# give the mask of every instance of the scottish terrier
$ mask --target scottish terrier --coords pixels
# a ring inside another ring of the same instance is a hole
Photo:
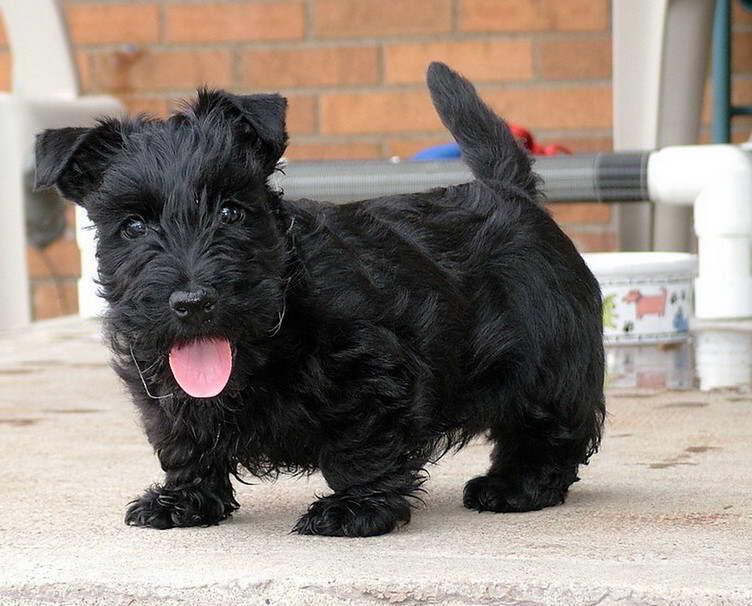
[[[544,210],[531,161],[504,124],[480,99],[471,83],[439,62],[428,69],[428,85],[436,111],[456,140],[476,180],[461,185],[340,205],[306,200],[287,200],[268,183],[286,147],[285,98],[275,94],[240,96],[217,90],[200,90],[196,100],[165,120],[146,117],[101,120],[95,127],[46,130],[36,139],[37,187],[56,186],[63,196],[84,207],[96,227],[101,294],[109,304],[104,323],[116,370],[130,391],[166,477],[128,506],[127,524],[160,528],[216,525],[239,507],[231,481],[320,471],[333,492],[314,501],[293,528],[297,533],[336,536],[381,535],[410,520],[412,507],[420,498],[426,465],[483,433],[494,443],[488,473],[467,482],[463,505],[477,511],[524,512],[562,503],[582,464],[598,449],[604,415],[601,299],[598,284],[571,242]]]

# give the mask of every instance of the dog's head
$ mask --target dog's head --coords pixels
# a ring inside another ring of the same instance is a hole
[[[47,130],[38,136],[36,147],[37,187],[57,187],[63,196],[84,207],[96,227],[101,293],[110,305],[105,321],[116,355],[134,359],[164,392],[174,388],[173,376],[185,392],[196,397],[209,397],[242,384],[243,378],[232,372],[232,356],[254,356],[237,348],[267,338],[279,328],[283,312],[287,252],[278,196],[266,183],[286,147],[285,117],[286,100],[278,95],[237,96],[225,92],[201,90],[195,102],[167,119],[103,120],[96,127]]]

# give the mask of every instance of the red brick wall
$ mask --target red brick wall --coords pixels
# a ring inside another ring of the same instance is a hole
[[[103,92],[119,96],[133,112],[168,113],[177,98],[189,96],[201,83],[241,91],[273,90],[283,92],[290,101],[289,126],[292,137],[288,155],[292,159],[369,158],[410,155],[424,146],[449,140],[429,103],[423,80],[425,68],[432,59],[444,60],[473,79],[486,99],[507,119],[531,128],[542,143],[561,143],[579,152],[607,150],[611,147],[611,114],[610,3],[606,0],[204,0],[63,0],[86,94]],[[611,207],[573,204],[553,206],[553,213],[582,250],[613,250],[616,241]],[[737,10],[734,42],[737,101],[752,99],[752,17]],[[75,293],[66,291],[66,309],[61,309],[54,282],[34,251],[29,254],[37,318],[73,310]],[[66,240],[48,251],[65,289],[71,289],[78,269],[73,242]],[[9,56],[0,27],[0,90],[9,88]],[[746,135],[750,123],[737,122],[736,137]]]

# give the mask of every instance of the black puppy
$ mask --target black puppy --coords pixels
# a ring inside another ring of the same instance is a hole
[[[458,142],[477,180],[463,185],[336,206],[320,202],[284,200],[267,182],[286,146],[285,99],[277,95],[237,96],[219,91],[200,91],[195,103],[167,119],[106,120],[93,128],[67,128],[43,132],[37,142],[37,186],[57,186],[64,196],[85,207],[96,226],[101,290],[109,305],[105,325],[114,355],[114,366],[131,391],[166,477],[128,507],[126,523],[159,528],[217,524],[238,508],[230,478],[246,470],[256,478],[320,470],[334,493],[316,500],[294,526],[298,533],[362,537],[386,533],[410,519],[410,507],[424,480],[423,466],[484,432],[495,443],[489,473],[466,483],[464,505],[480,511],[528,511],[562,503],[579,470],[599,445],[604,414],[601,303],[598,285],[572,244],[538,203],[537,181],[528,159],[502,121],[480,100],[471,84],[442,64],[433,63],[427,80],[437,111]]]

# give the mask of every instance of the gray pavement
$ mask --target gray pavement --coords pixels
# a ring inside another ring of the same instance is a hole
[[[331,539],[287,534],[315,494],[327,491],[319,476],[237,488],[242,509],[229,521],[213,528],[158,531],[125,527],[122,519],[126,502],[160,477],[158,465],[139,428],[136,416],[110,368],[94,322],[64,319],[0,335],[0,604],[448,604],[452,605],[629,604],[663,605],[752,604],[752,395],[733,392],[610,392],[608,431],[601,451],[584,471],[565,506],[524,514],[476,514],[461,506],[462,483],[485,468],[489,447],[479,442],[432,467],[425,506],[414,513],[412,524],[391,535],[366,539]]]

